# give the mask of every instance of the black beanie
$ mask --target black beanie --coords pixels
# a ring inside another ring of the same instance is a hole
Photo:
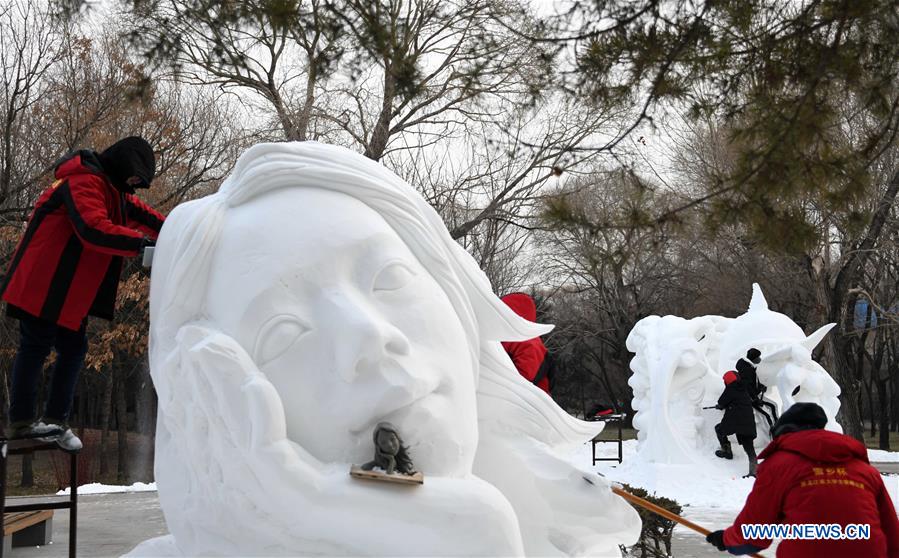
[[[121,191],[130,192],[134,191],[135,186],[126,184],[129,178],[135,176],[142,180],[142,184],[136,185],[147,189],[155,176],[155,157],[151,146],[144,138],[137,136],[131,136],[118,141],[99,154],[99,158],[104,170],[115,187]]]
[[[815,429],[823,429],[828,421],[827,417],[822,407],[814,403],[804,402],[794,404],[784,412],[771,429],[772,438],[791,432]]]
[[[760,361],[760,354],[761,354],[759,350],[755,348],[752,348],[748,350],[746,355],[748,360],[757,365]]]

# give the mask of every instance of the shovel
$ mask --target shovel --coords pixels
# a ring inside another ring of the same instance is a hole
[[[641,507],[651,512],[689,528],[705,536],[711,533],[711,531],[659,506],[626,491],[619,486],[613,483],[611,486],[612,492],[633,504]],[[764,558],[761,554],[749,554],[755,558]]]

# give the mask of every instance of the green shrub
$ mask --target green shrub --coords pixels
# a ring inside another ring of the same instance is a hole
[[[639,541],[629,549],[629,555],[633,557],[646,558],[661,558],[671,556],[671,539],[676,523],[641,507],[634,505],[642,521],[642,528]],[[678,515],[682,514],[682,506],[672,499],[651,495],[644,489],[630,486],[625,484],[621,487],[628,492],[671,512]]]

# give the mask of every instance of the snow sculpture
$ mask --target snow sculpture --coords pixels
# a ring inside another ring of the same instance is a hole
[[[415,190],[381,165],[342,148],[309,142],[256,145],[244,153],[218,193],[177,207],[167,220],[154,255],[151,294],[151,370],[159,398],[155,470],[160,500],[171,535],[142,543],[131,555],[529,555],[616,554],[618,545],[634,543],[641,525],[635,510],[611,492],[603,479],[579,470],[560,456],[563,448],[589,440],[601,428],[572,418],[516,372],[498,341],[528,339],[551,329],[519,318],[496,297],[473,259],[452,240],[438,215]],[[386,420],[397,427],[426,483],[415,488],[354,480],[348,475],[349,465],[370,459],[372,428]]]
[[[628,350],[636,354],[630,365],[634,373],[628,380],[634,394],[632,405],[636,413],[633,424],[638,431],[639,451],[642,459],[652,462],[689,463],[697,446],[702,424],[701,408],[706,389],[705,381],[711,375],[705,359],[714,329],[714,322],[706,317],[689,320],[673,316],[651,316],[639,321],[628,337],[626,343]]]
[[[753,296],[748,311],[733,321],[721,343],[717,370],[728,370],[751,346],[761,350],[762,360],[757,369],[759,380],[769,388],[765,396],[777,405],[779,415],[797,401],[818,403],[825,411],[829,419],[826,429],[842,433],[842,428],[835,420],[840,405],[839,398],[840,388],[827,371],[812,359],[812,351],[836,324],[826,324],[808,336],[787,315],[769,310],[767,302],[758,284],[753,284]]]
[[[768,387],[765,399],[774,403],[780,414],[796,401],[816,402],[823,407],[829,419],[827,429],[842,432],[835,418],[839,408],[839,387],[831,377],[811,356],[812,351],[834,324],[825,325],[808,337],[788,316],[770,310],[759,286],[755,283],[748,312],[734,319],[706,315],[689,320],[673,316],[650,316],[639,321],[628,336],[627,347],[635,355],[630,364],[632,372],[629,383],[633,389],[634,427],[638,429],[639,455],[644,462],[694,464],[713,460],[712,451],[717,444],[713,426],[721,420],[722,412],[703,408],[715,405],[724,387],[721,377],[724,372],[733,369],[736,362],[751,346],[761,350],[762,359],[757,369],[759,380]],[[757,416],[758,430],[757,447],[764,447],[769,440],[767,423]]]

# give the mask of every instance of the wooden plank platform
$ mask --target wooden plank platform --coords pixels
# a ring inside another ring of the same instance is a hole
[[[373,471],[364,470],[359,466],[353,465],[350,471],[350,475],[355,478],[385,482],[408,485],[419,485],[423,484],[423,476],[421,472],[417,472],[412,475],[396,474],[389,475],[380,471]]]

